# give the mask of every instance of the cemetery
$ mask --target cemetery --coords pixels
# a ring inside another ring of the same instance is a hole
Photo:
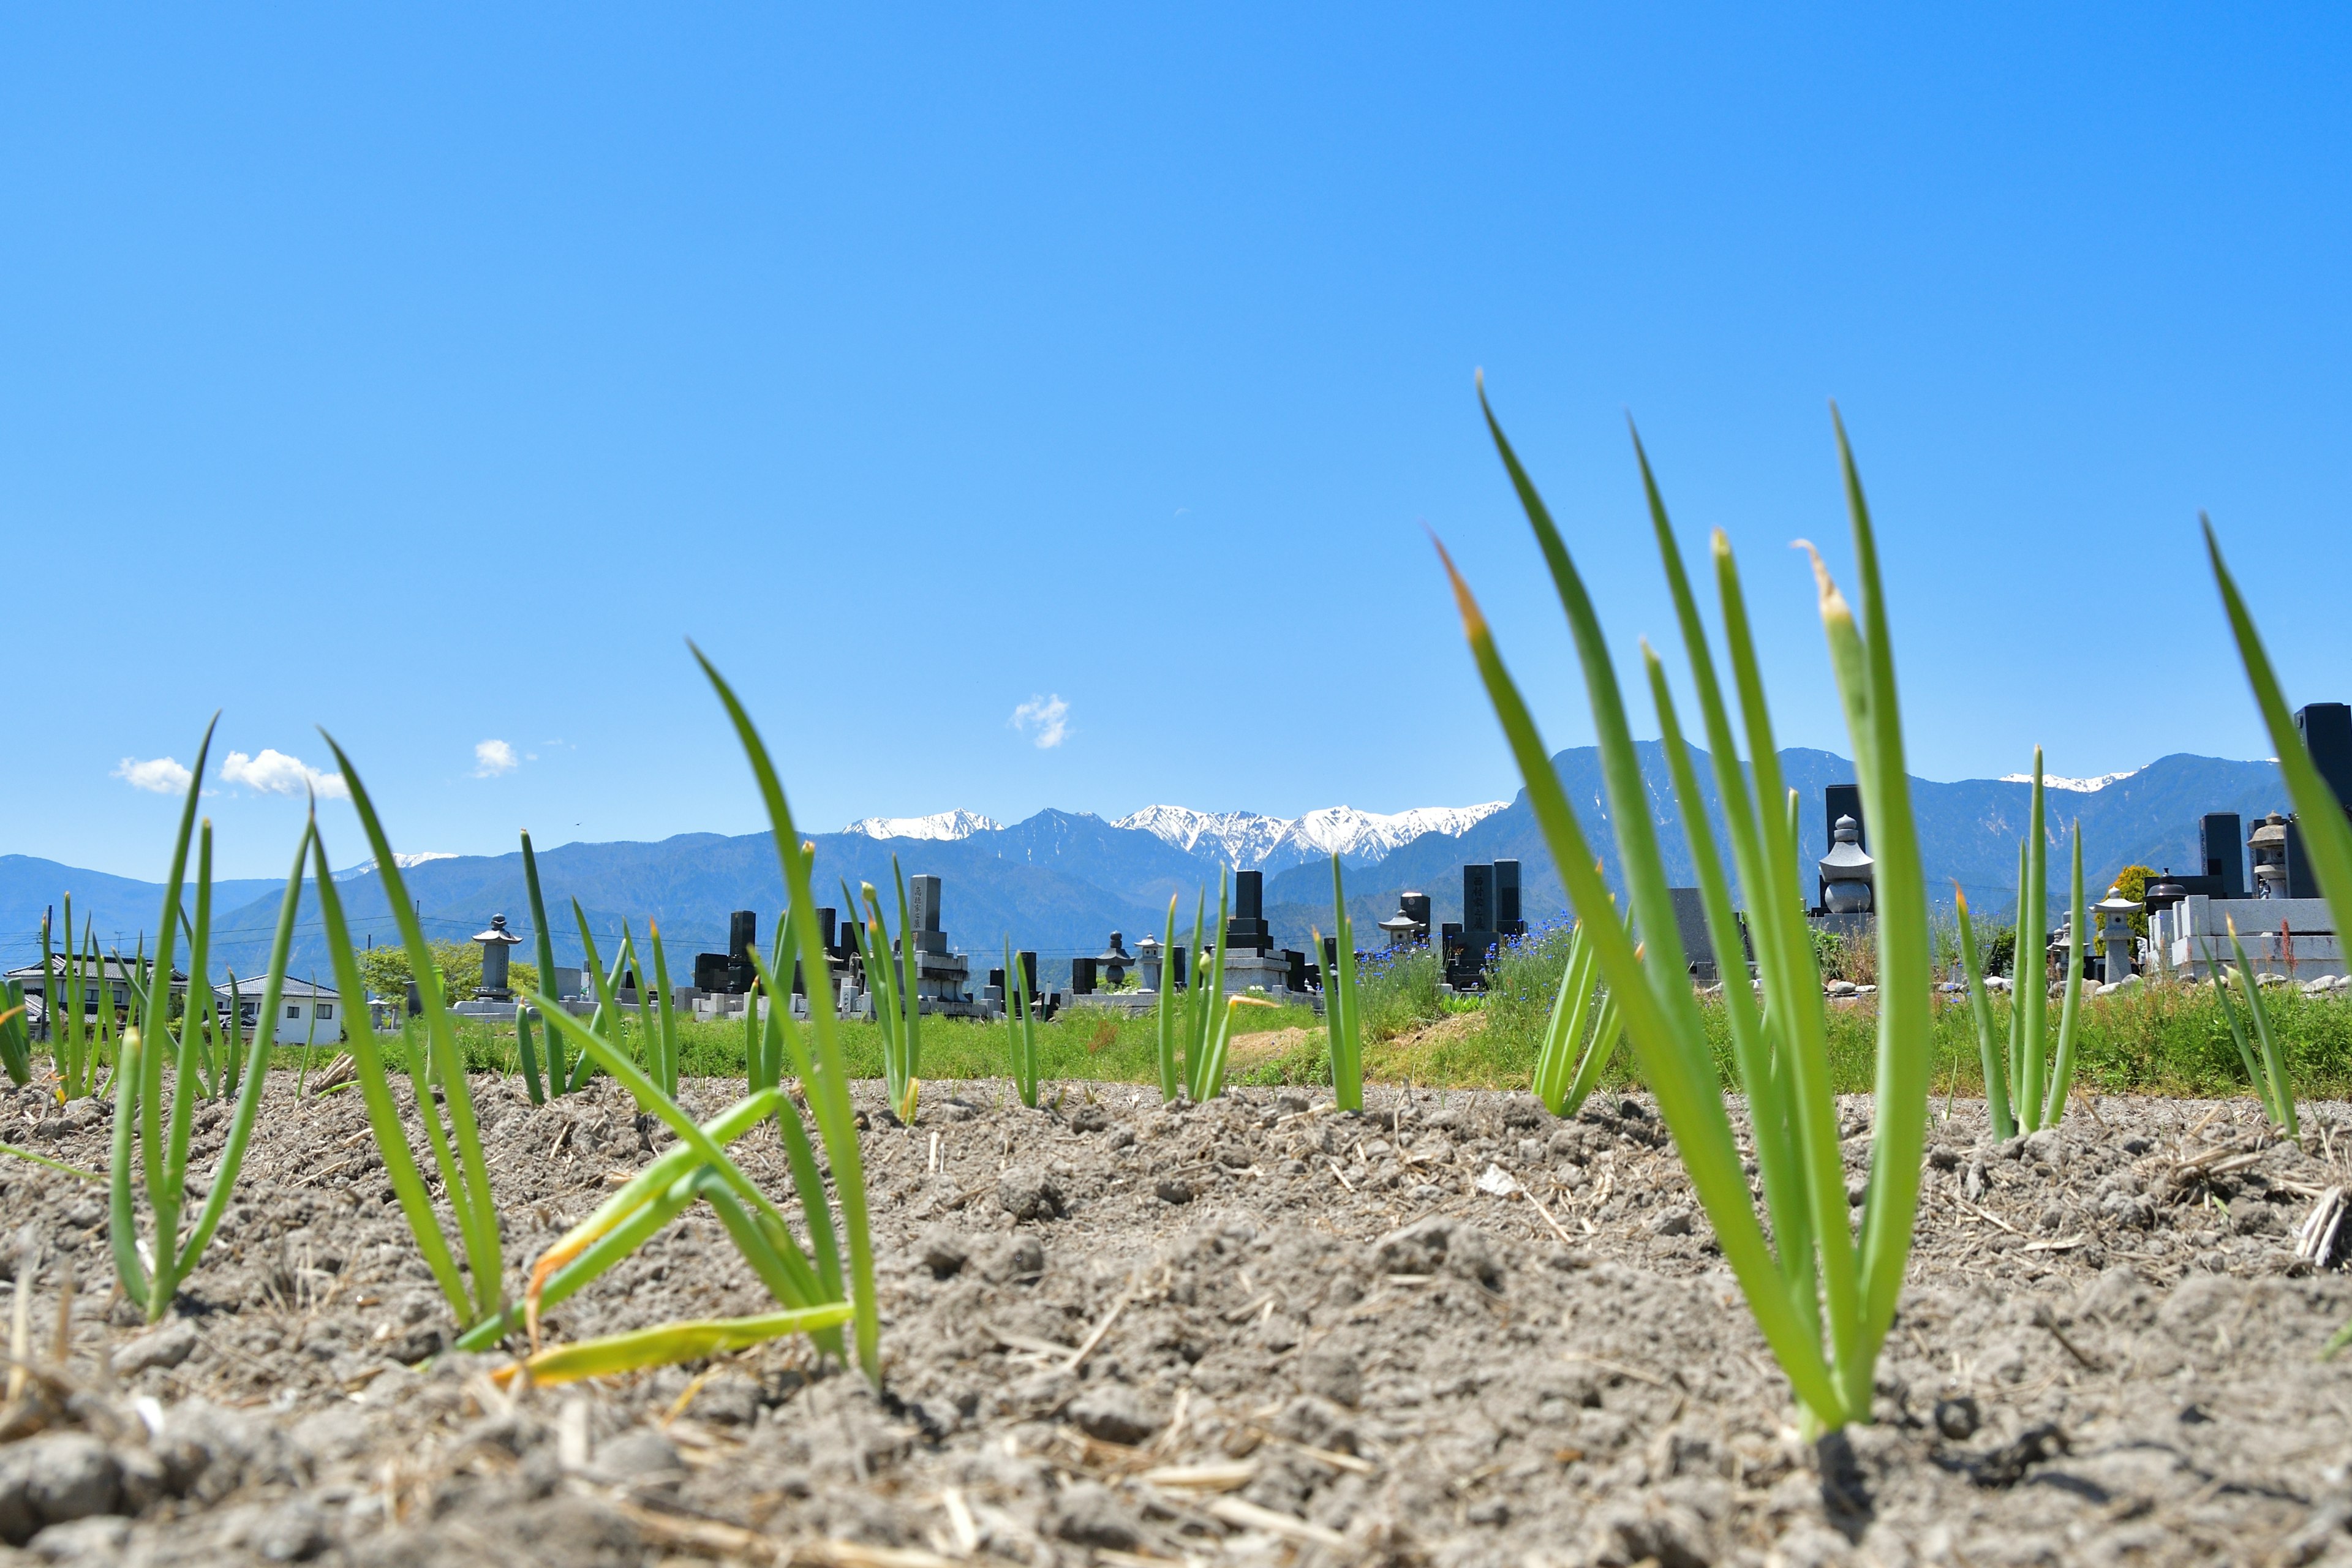
[[[159,934],[123,955],[64,921],[0,994],[0,1173],[15,1316],[0,1464],[0,1541],[54,1561],[713,1561],[906,1568],[1003,1563],[1677,1563],[2063,1560],[2080,1545],[2115,1561],[2326,1560],[2336,1346],[2352,1339],[2352,1005],[2335,910],[2352,889],[2352,709],[2280,701],[2251,629],[2240,647],[2278,733],[2292,811],[2205,814],[2194,868],[2139,868],[2096,889],[2034,763],[2013,893],[1930,901],[1891,732],[1856,731],[1857,780],[1796,793],[1728,746],[1720,691],[1702,687],[1715,794],[1674,756],[1696,883],[1669,882],[1646,802],[1614,816],[1607,863],[1566,801],[1465,584],[1464,629],[1516,752],[1570,910],[1530,921],[1521,859],[1463,858],[1458,920],[1412,885],[1359,939],[1341,858],[1306,943],[1280,940],[1263,870],[1227,867],[1154,931],[1110,930],[1050,975],[1036,947],[975,952],[957,937],[952,880],[920,859],[822,904],[784,794],[766,797],[785,909],[731,912],[722,950],[671,954],[658,921],[599,929],[521,837],[527,914],[490,916],[461,986],[435,960],[359,767],[336,750],[409,966],[404,992],[366,983],[316,815],[299,846],[267,974],[224,976],[213,951],[210,827],[188,786]],[[758,780],[777,775],[750,710],[708,662],[702,672]],[[291,973],[284,954],[313,900],[334,962],[323,979]],[[583,963],[557,963],[549,910],[569,909]],[[1823,593],[1832,641],[1870,621]],[[1796,813],[1819,821],[1826,852],[1801,861]]]
[[[0,778],[0,1568],[2352,1568],[2352,675],[2334,592],[2350,569],[2352,12],[2341,7],[1163,6],[13,6],[6,16],[5,637],[16,661]]]

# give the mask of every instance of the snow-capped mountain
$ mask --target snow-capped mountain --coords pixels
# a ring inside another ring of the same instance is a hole
[[[1148,832],[1180,849],[1227,862],[1244,869],[1261,867],[1294,825],[1294,821],[1245,812],[1210,814],[1175,805],[1153,805],[1112,821],[1115,827]]]
[[[906,817],[868,817],[850,823],[841,831],[877,839],[906,838],[949,841],[963,839],[976,833],[998,831],[1003,825],[989,817],[960,808],[922,816]]]
[[[2042,781],[2046,789],[2088,794],[2095,793],[2111,784],[2134,776],[2144,770],[2132,769],[2093,777],[2080,778],[2044,774]],[[2031,784],[2032,780],[2031,773],[2013,773],[2002,776],[1999,782]]]
[[[1212,814],[1168,805],[1150,805],[1114,821],[1113,826],[1149,832],[1175,847],[1247,869],[1286,866],[1337,853],[1350,862],[1376,861],[1406,842],[1431,831],[1456,837],[1509,805],[1506,800],[1462,807],[1423,807],[1393,814],[1370,813],[1341,805],[1287,819],[1244,812]]]
[[[398,868],[406,869],[435,861],[458,858],[457,852],[425,851],[421,852],[394,852],[394,858]],[[351,878],[373,874],[376,863],[371,859],[333,873],[335,879],[339,881]]]

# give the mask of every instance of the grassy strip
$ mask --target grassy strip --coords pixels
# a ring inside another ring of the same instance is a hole
[[[2223,1009],[2208,985],[2143,988],[2083,1001],[2074,1086],[2091,1092],[2221,1098],[2252,1094]],[[1472,1012],[1409,1016],[1380,1034],[1366,1025],[1363,1069],[1368,1081],[1462,1088],[1530,1089],[1553,997],[1533,1011],[1517,1009],[1499,994]],[[1158,1084],[1157,1019],[1150,1011],[1131,1017],[1076,1009],[1036,1026],[1040,1079]],[[2263,997],[2287,1072],[2303,1100],[2352,1099],[2352,999],[2308,996],[2272,986]],[[1243,1086],[1329,1086],[1332,1075],[1324,1024],[1304,1009],[1237,1013],[1235,1045],[1248,1065],[1232,1075]],[[1005,1077],[1004,1025],[935,1018],[926,1021],[925,1066],[934,1080],[961,1082]],[[1930,1037],[1933,1093],[1980,1099],[1985,1084],[1966,996],[1938,996]],[[1825,1034],[1832,1082],[1838,1093],[1869,1092],[1874,1081],[1875,1011],[1866,1000],[1829,1008]],[[681,1020],[683,1078],[745,1078],[743,1026]],[[513,1072],[518,1063],[514,1026],[459,1020],[459,1046],[471,1070]],[[881,1079],[880,1033],[870,1024],[840,1025],[845,1063],[853,1079]],[[1699,1008],[1718,1063],[1730,1082],[1730,1026],[1719,999],[1707,998]],[[1620,1053],[1599,1081],[1619,1090],[1643,1087],[1631,1058]],[[1254,1038],[1295,1030],[1287,1048],[1270,1056],[1250,1047]],[[2005,1038],[2011,1002],[1998,994],[1990,999],[1992,1026]],[[293,1071],[304,1047],[279,1046],[272,1064]],[[316,1046],[314,1070],[330,1064],[341,1047]],[[643,1059],[634,1014],[625,1044]],[[395,1037],[382,1042],[389,1058],[400,1049]]]
[[[1039,1079],[1157,1082],[1158,1020],[1153,1011],[1135,1016],[1076,1006],[1034,1025]],[[926,1078],[957,1082],[1007,1077],[1005,1024],[931,1016],[924,1021],[923,1056]],[[747,1078],[747,1029],[740,1016],[719,1022],[678,1018],[681,1079]],[[452,1020],[461,1054],[470,1072],[515,1073],[519,1065],[518,1036],[513,1022],[459,1018]],[[1265,1035],[1291,1029],[1323,1034],[1322,1020],[1306,1008],[1234,1009],[1234,1047],[1245,1060],[1259,1057],[1250,1043]],[[882,1030],[870,1022],[842,1020],[835,1025],[848,1077],[854,1079],[884,1079]],[[646,1063],[645,1037],[634,1007],[625,1009],[621,1047],[632,1059]],[[376,1041],[395,1072],[404,1065],[402,1037],[393,1036]],[[299,1044],[277,1047],[272,1063],[293,1069],[300,1064],[305,1051]],[[345,1047],[323,1041],[311,1049],[316,1071],[330,1064]],[[1271,1081],[1253,1068],[1235,1071],[1234,1081],[1249,1084]],[[423,1047],[420,1031],[411,1031],[415,1049]],[[1176,1011],[1181,1024],[1184,1011],[1181,993]]]

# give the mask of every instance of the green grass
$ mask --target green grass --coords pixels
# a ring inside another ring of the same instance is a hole
[[[2092,1092],[2205,1098],[2253,1097],[2225,1015],[2209,986],[2144,988],[2084,1001],[2074,1079],[2076,1087]],[[1368,1069],[1381,1079],[1464,1087],[1526,1088],[1540,1046],[1544,1018],[1531,1010],[1490,1005],[1478,1029],[1423,1045],[1412,1039],[1368,1051]],[[2308,1100],[2352,1098],[2352,1001],[2313,997],[2274,986],[2263,997],[2298,1095]],[[1938,996],[1930,1032],[1933,1094],[1982,1098],[1983,1076],[1965,997]],[[1875,1010],[1864,1004],[1831,1007],[1825,1023],[1832,1083],[1838,1093],[1866,1093],[1875,1081]],[[1720,1001],[1705,1001],[1700,1011],[1723,1080],[1732,1082],[1730,1029]],[[1642,1087],[1629,1055],[1621,1055],[1601,1081],[1619,1089]],[[1991,1001],[1995,1028],[2005,1038],[2011,1003],[1999,995]]]
[[[1087,1009],[1066,1009],[1036,1027],[1041,1079],[1157,1082],[1155,1014],[1148,1012],[1132,1016]],[[933,1016],[924,1022],[924,1077],[929,1082],[1010,1078],[1005,1025]],[[746,1076],[745,1031],[740,1019],[718,1023],[679,1018],[680,1077],[740,1079]],[[461,1018],[453,1021],[468,1070],[515,1073],[519,1043],[513,1024]],[[1321,1037],[1321,1022],[1308,1008],[1252,1009],[1236,1012],[1235,1046],[1246,1059],[1251,1038],[1284,1029],[1307,1029]],[[883,1031],[871,1022],[844,1021],[838,1026],[847,1068],[852,1079],[880,1079],[883,1076]],[[625,1019],[624,1044],[634,1058],[643,1062],[645,1036],[633,1009]],[[1238,1067],[1232,1080],[1248,1085],[1289,1080],[1267,1077],[1255,1067]],[[312,1047],[313,1072],[331,1063],[341,1048],[324,1043]],[[283,1068],[300,1064],[303,1047],[278,1047],[273,1059]],[[388,1057],[398,1046],[386,1037]]]
[[[2147,988],[2084,1001],[2075,1084],[2093,1092],[2206,1098],[2253,1096],[2223,1015],[2206,986]],[[1391,1028],[1373,1038],[1368,984],[1365,1069],[1368,1082],[1440,1087],[1526,1089],[1540,1046],[1547,1009],[1509,1005],[1500,994],[1433,1040],[1423,1033],[1443,1012],[1417,1013],[1391,993]],[[1133,1017],[1066,1011],[1037,1027],[1042,1079],[1157,1083],[1156,1020],[1150,1012]],[[2315,998],[2273,987],[2263,995],[2298,1095],[2305,1100],[2352,1099],[2352,999]],[[1234,1082],[1246,1086],[1328,1086],[1332,1073],[1321,1021],[1302,1008],[1247,1013]],[[932,1017],[925,1026],[926,1077],[943,1082],[1009,1078],[1004,1025]],[[1932,1036],[1934,1095],[1980,1099],[1984,1088],[1965,998],[1938,997]],[[1876,1016],[1866,1003],[1828,1009],[1827,1041],[1832,1079],[1839,1093],[1866,1093],[1874,1085]],[[743,1026],[680,1020],[682,1078],[744,1078]],[[513,1026],[463,1019],[455,1026],[469,1069],[515,1073],[518,1044]],[[870,1023],[842,1024],[844,1052],[853,1078],[881,1079],[881,1032]],[[1722,1004],[1709,998],[1700,1011],[1727,1085],[1730,1040]],[[1250,1038],[1287,1028],[1307,1030],[1297,1045],[1274,1057],[1258,1056]],[[1643,1088],[1629,1054],[1621,1052],[1601,1081],[1619,1090]],[[305,1056],[299,1043],[275,1047],[272,1069],[295,1072]],[[323,1043],[310,1048],[313,1075],[331,1064],[341,1047]],[[1995,1026],[2006,1037],[2010,1003],[1999,995],[1992,1000]],[[642,1037],[632,1014],[625,1043],[642,1060]]]

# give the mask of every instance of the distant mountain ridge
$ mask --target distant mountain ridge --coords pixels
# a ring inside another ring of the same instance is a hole
[[[877,839],[900,838],[954,840],[970,837],[972,833],[999,830],[1003,825],[990,817],[961,809],[913,817],[866,817],[850,823],[842,831],[845,834],[859,834]]]
[[[1508,800],[1462,807],[1423,807],[1393,814],[1376,814],[1341,805],[1310,812],[1293,819],[1244,812],[1208,814],[1176,805],[1152,805],[1112,822],[1114,826],[1148,832],[1176,847],[1240,869],[1276,869],[1338,853],[1345,865],[1374,864],[1402,845],[1431,833],[1455,838],[1486,817],[1508,807]]]
[[[1117,820],[1051,809],[1002,827],[966,811],[910,819],[863,819],[842,833],[816,836],[816,897],[835,906],[870,881],[896,917],[891,868],[943,877],[946,932],[981,976],[1006,942],[1038,951],[1049,974],[1066,975],[1070,956],[1100,952],[1115,929],[1129,942],[1161,933],[1173,898],[1182,932],[1203,893],[1213,919],[1218,867],[1235,863],[1266,871],[1267,916],[1283,945],[1304,948],[1310,925],[1329,925],[1329,854],[1341,854],[1360,932],[1393,910],[1400,890],[1428,891],[1440,920],[1458,918],[1463,863],[1519,858],[1529,919],[1559,913],[1565,900],[1524,791],[1507,803],[1382,815],[1336,807],[1292,819],[1155,806]],[[722,949],[730,910],[758,910],[765,941],[784,899],[769,836],[690,833],[655,842],[571,843],[538,852],[558,955],[571,961],[582,951],[570,907],[576,898],[607,953],[625,921],[643,941],[649,919],[660,921],[673,974],[690,967],[694,952]],[[2286,802],[2275,764],[2175,754],[2089,789],[2052,793],[2049,813],[2061,847],[2069,824],[2081,820],[2094,898],[2123,864],[2193,868],[2199,816],[2233,810],[2251,819]],[[2011,780],[1913,781],[1922,858],[1937,903],[1948,907],[1956,882],[1984,914],[2006,918],[2031,786]],[[0,962],[13,967],[37,958],[40,913],[70,889],[77,921],[93,919],[102,945],[130,950],[158,921],[161,886],[16,855],[0,856]],[[519,852],[499,856],[404,856],[404,882],[433,938],[463,941],[502,912],[517,931],[530,935]],[[222,965],[249,976],[266,962],[283,884],[251,879],[215,885],[215,949]],[[1827,850],[1822,788],[1853,779],[1852,763],[1828,752],[1791,748],[1780,757],[1787,783],[1801,793],[1801,854],[1809,862]],[[1617,863],[1595,750],[1562,751],[1553,763],[1612,883]],[[1685,884],[1694,876],[1661,742],[1637,748],[1669,878]],[[398,942],[381,879],[361,867],[336,875],[356,942]],[[314,897],[306,889],[295,945],[295,971],[325,970]],[[1713,826],[1722,831],[1709,763],[1695,751]],[[904,821],[917,830],[877,837]]]

